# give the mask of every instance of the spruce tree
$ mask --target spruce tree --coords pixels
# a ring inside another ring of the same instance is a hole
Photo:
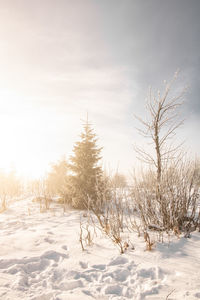
[[[101,158],[100,154],[102,149],[97,146],[97,137],[87,119],[83,125],[83,131],[80,137],[81,137],[80,141],[76,142],[73,149],[74,155],[70,157],[71,162],[70,166],[72,173],[71,179],[72,187],[72,204],[74,207],[83,209],[88,207],[88,203],[93,206],[97,200],[98,196],[98,192],[97,185],[99,188],[102,184],[102,170],[99,164]]]

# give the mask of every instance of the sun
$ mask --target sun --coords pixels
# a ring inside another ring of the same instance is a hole
[[[21,110],[16,110],[15,113],[9,111],[6,113],[1,113],[0,120],[0,135],[1,139],[0,156],[0,169],[8,170],[12,165],[17,173],[21,176],[31,178],[41,177],[45,174],[48,163],[48,157],[45,156],[42,150],[42,136],[40,133],[40,124],[35,124],[26,113]]]

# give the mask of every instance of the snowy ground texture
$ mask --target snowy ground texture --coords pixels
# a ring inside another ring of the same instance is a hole
[[[103,236],[96,237],[93,246],[87,248],[86,252],[82,252],[79,240],[79,222],[80,212],[71,210],[63,213],[61,208],[55,209],[45,213],[39,213],[38,204],[29,199],[13,203],[8,210],[0,215],[0,296],[0,300],[17,299],[48,300],[121,299],[170,299],[200,299],[200,233],[193,231],[191,239],[176,238],[170,243],[157,244],[156,248],[150,252],[145,250],[144,240],[135,236],[133,243],[136,250],[128,250],[125,254],[120,255],[118,249],[107,239]]]

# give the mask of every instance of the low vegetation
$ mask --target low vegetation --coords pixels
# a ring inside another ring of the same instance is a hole
[[[200,229],[200,207],[199,202],[200,172],[199,161],[188,160],[181,144],[177,144],[174,138],[179,127],[183,122],[179,116],[179,110],[183,103],[183,97],[186,92],[185,88],[177,94],[173,89],[176,79],[177,73],[172,81],[165,84],[163,95],[159,92],[155,94],[150,89],[147,105],[147,119],[137,118],[142,126],[138,130],[141,135],[149,139],[152,147],[149,152],[144,148],[135,146],[136,154],[141,161],[146,164],[142,171],[133,175],[128,187],[126,176],[117,172],[112,176],[106,175],[101,166],[101,148],[97,144],[98,139],[88,119],[84,122],[80,140],[75,143],[72,156],[68,160],[64,158],[51,166],[51,170],[45,178],[31,182],[29,186],[29,192],[39,204],[40,212],[44,212],[50,209],[52,201],[62,205],[64,213],[68,207],[85,211],[86,218],[80,217],[80,242],[82,250],[92,245],[96,234],[102,234],[106,236],[118,247],[121,254],[129,248],[134,249],[134,241],[130,239],[131,232],[137,232],[138,238],[143,236],[146,244],[146,250],[152,250],[155,246],[156,240],[152,239],[151,232],[157,233],[157,240],[162,241],[164,237],[174,233],[178,238],[182,234],[186,237],[190,237],[192,231]],[[7,174],[0,172],[0,191],[1,211],[7,209],[7,200],[22,194],[21,184],[14,173]]]

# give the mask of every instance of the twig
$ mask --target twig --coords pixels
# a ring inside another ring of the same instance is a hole
[[[166,300],[167,300],[171,294],[176,290],[174,289],[167,295]]]

